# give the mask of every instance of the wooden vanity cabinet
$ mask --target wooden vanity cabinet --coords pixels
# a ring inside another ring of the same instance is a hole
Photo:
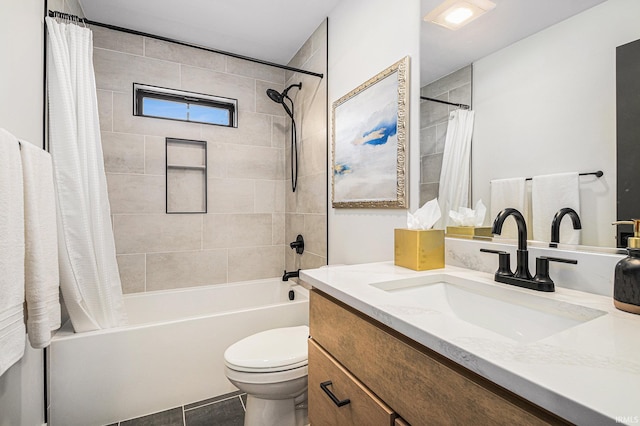
[[[311,426],[326,425],[458,425],[525,425],[570,424],[545,410],[527,401],[486,379],[327,295],[313,288],[310,297],[309,387],[309,418]],[[332,387],[338,399],[354,398],[355,403],[337,407],[319,385],[328,381],[341,384]],[[374,413],[373,405],[381,407],[382,416],[364,419],[356,416],[355,411]],[[362,406],[363,395],[368,396],[372,405]],[[353,383],[351,389],[345,385],[350,379]]]

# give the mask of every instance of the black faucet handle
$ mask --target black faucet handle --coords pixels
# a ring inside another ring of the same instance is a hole
[[[578,262],[577,260],[573,259],[560,258],[547,256],[542,256],[537,259],[546,259],[546,260],[555,262],[573,264],[577,264]]]
[[[497,276],[514,276],[513,272],[511,271],[510,262],[510,253],[504,251],[485,249],[484,248],[479,250],[482,252],[496,254],[498,254],[499,258],[499,265],[498,269],[495,274]]]
[[[576,264],[579,262],[574,259],[558,258],[554,257],[542,256],[537,258],[536,259],[536,274],[533,280],[543,286],[542,291],[554,291],[554,284],[553,280],[549,277],[549,261],[572,264]]]

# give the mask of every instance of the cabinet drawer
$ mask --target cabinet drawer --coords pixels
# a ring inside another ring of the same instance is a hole
[[[308,374],[309,419],[311,426],[329,426],[342,425],[392,426],[396,416],[393,411],[371,392],[332,357],[310,338],[308,356],[309,361]],[[339,407],[322,388],[321,384],[339,400],[349,399],[349,403]]]
[[[394,409],[397,414],[412,425],[439,425],[480,424],[503,425],[524,424],[528,425],[567,424],[565,421],[450,360],[321,292],[315,289],[311,291],[309,324],[311,337],[382,400]]]

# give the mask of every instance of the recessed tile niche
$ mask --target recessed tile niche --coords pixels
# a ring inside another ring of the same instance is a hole
[[[207,213],[207,145],[206,141],[166,138],[166,213]]]

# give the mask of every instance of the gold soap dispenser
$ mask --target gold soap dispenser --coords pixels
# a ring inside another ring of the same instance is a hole
[[[614,222],[613,225],[626,224],[631,224],[634,228],[634,236],[628,238],[627,250],[628,256],[618,262],[615,268],[614,283],[614,305],[617,309],[636,314],[640,314],[640,219],[635,219],[631,221],[622,221]]]

